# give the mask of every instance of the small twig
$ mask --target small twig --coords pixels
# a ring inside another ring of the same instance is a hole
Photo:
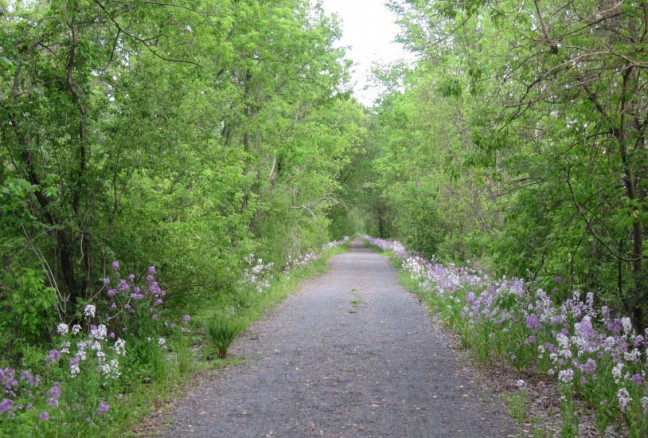
[[[45,272],[46,276],[51,287],[53,287],[56,292],[59,302],[59,303],[66,304],[67,300],[61,293],[57,283],[54,275],[47,261],[42,254],[33,244],[33,242],[24,224],[21,224],[22,228],[25,235],[28,243],[34,253],[41,264],[42,267]],[[63,321],[63,314],[59,305],[57,305],[56,308],[60,321]],[[66,309],[64,307],[63,311]]]
[[[645,258],[644,256],[640,256],[635,258],[629,258],[625,257],[618,253],[613,249],[604,241],[598,235],[591,225],[591,223],[583,212],[583,208],[576,199],[572,184],[570,178],[570,165],[567,168],[567,183],[570,190],[572,200],[579,214],[584,221],[591,235],[600,243],[605,247],[610,254],[619,259],[628,262],[633,262]]]
[[[106,15],[108,19],[112,22],[119,31],[124,34],[136,41],[140,43],[151,53],[155,56],[163,60],[176,63],[184,63],[194,65],[203,68],[203,66],[193,61],[187,60],[169,58],[162,55],[157,51],[153,49],[151,45],[143,39],[133,34],[128,32],[117,22],[115,18],[111,16],[106,7],[101,1],[95,0],[95,2]]]
[[[290,208],[295,209],[304,209],[308,211],[312,216],[314,220],[317,220],[317,218],[313,211],[309,208],[306,206],[295,206]]]

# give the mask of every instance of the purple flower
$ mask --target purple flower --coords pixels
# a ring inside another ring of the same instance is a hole
[[[60,357],[60,353],[57,349],[54,349],[50,350],[47,357],[46,356],[46,360],[49,365],[53,365],[57,363],[59,361]]]
[[[47,399],[48,404],[53,407],[58,407],[58,401],[61,395],[61,391],[60,384],[59,382],[54,382],[54,386],[49,390],[49,395],[50,393],[51,397]]]
[[[150,284],[149,289],[150,293],[156,296],[158,296],[160,295],[162,291],[157,282],[154,281]]]
[[[128,275],[128,277],[129,281],[134,282],[135,278],[136,278],[134,274],[132,274],[132,273]]]
[[[554,280],[557,284],[558,283],[562,282],[562,280],[561,276],[555,276]]]
[[[120,269],[120,265],[118,261],[114,261],[113,263],[112,261],[112,268],[114,271],[118,271]]]
[[[526,317],[526,325],[532,330],[534,330],[540,327],[540,323],[536,315],[532,314]]]
[[[536,341],[536,337],[532,335],[533,336],[529,336],[524,342],[525,345],[534,344]]]
[[[136,300],[140,300],[144,298],[144,295],[140,293],[133,293],[129,296],[133,299]]]
[[[161,299],[157,299],[154,303],[155,306],[159,306],[163,305],[163,300]]]
[[[148,273],[151,275],[155,275],[156,274],[156,270],[155,266],[150,266],[148,269]]]
[[[106,278],[103,279],[103,284],[105,285],[109,285],[110,283],[110,279],[106,277]]]
[[[117,294],[117,290],[113,289],[110,289],[106,292],[109,297],[112,297],[116,295]]]
[[[545,349],[551,353],[556,353],[557,351],[556,347],[551,343],[550,342],[546,342],[544,345]]]
[[[45,412],[42,412],[39,416],[39,420],[42,421],[48,421],[49,419],[49,414],[46,410]]]
[[[591,358],[588,358],[585,364],[582,365],[581,368],[582,371],[589,374],[593,374],[596,370],[597,366],[597,364],[595,360]]]
[[[0,383],[7,391],[11,391],[12,388],[17,386],[18,384],[15,378],[15,371],[10,368],[0,369]]]
[[[9,399],[5,398],[0,403],[0,414],[1,414],[12,409],[13,405],[13,401]]]
[[[40,383],[40,379],[38,375],[34,375],[29,371],[26,370],[21,373],[20,380],[25,381],[32,387],[38,387]]]
[[[154,320],[159,320],[159,315],[157,314],[152,314],[151,317]]]
[[[110,408],[110,405],[107,403],[103,401],[101,401],[97,409],[96,410],[99,415],[105,415],[109,412]]]
[[[606,328],[611,332],[614,334],[619,335],[623,329],[620,318],[616,318],[606,324]]]
[[[183,317],[183,321],[186,323],[188,323],[189,322],[191,318],[190,315],[184,315]]]
[[[120,291],[127,292],[130,288],[130,287],[126,281],[122,279],[120,279],[119,282],[119,287]]]
[[[631,381],[637,386],[641,386],[644,382],[644,377],[640,374],[635,374],[631,377]]]

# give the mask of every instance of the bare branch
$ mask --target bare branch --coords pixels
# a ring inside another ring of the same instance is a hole
[[[151,53],[155,56],[161,59],[169,62],[190,64],[201,68],[205,68],[202,65],[193,61],[187,60],[169,58],[161,54],[156,50],[148,42],[141,38],[127,31],[112,17],[103,3],[99,0],[95,0],[95,2],[102,10],[106,15],[110,21],[114,24],[119,31],[134,40],[140,43]]]

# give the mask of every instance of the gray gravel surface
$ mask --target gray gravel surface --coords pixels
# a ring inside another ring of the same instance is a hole
[[[253,325],[231,348],[232,355],[247,358],[242,365],[229,368],[217,378],[192,389],[186,398],[177,402],[170,411],[164,436],[235,437],[511,437],[519,431],[495,396],[483,388],[465,368],[439,329],[431,323],[426,311],[414,296],[401,288],[387,258],[364,248],[361,242],[354,242],[349,253],[332,258],[329,274],[304,283],[300,291],[290,297],[267,318]]]

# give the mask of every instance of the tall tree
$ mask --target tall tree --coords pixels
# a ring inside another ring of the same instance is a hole
[[[403,18],[404,40],[431,62],[441,62],[448,67],[448,83],[475,94],[475,109],[470,116],[472,141],[492,164],[493,177],[502,182],[498,193],[505,195],[506,223],[494,248],[511,263],[519,253],[518,273],[527,266],[537,273],[553,274],[567,264],[573,286],[600,290],[599,298],[632,315],[636,327],[642,329],[646,323],[645,308],[648,296],[645,244],[647,151],[646,144],[646,44],[648,3],[615,1],[545,2],[479,1],[460,2],[392,2]]]

